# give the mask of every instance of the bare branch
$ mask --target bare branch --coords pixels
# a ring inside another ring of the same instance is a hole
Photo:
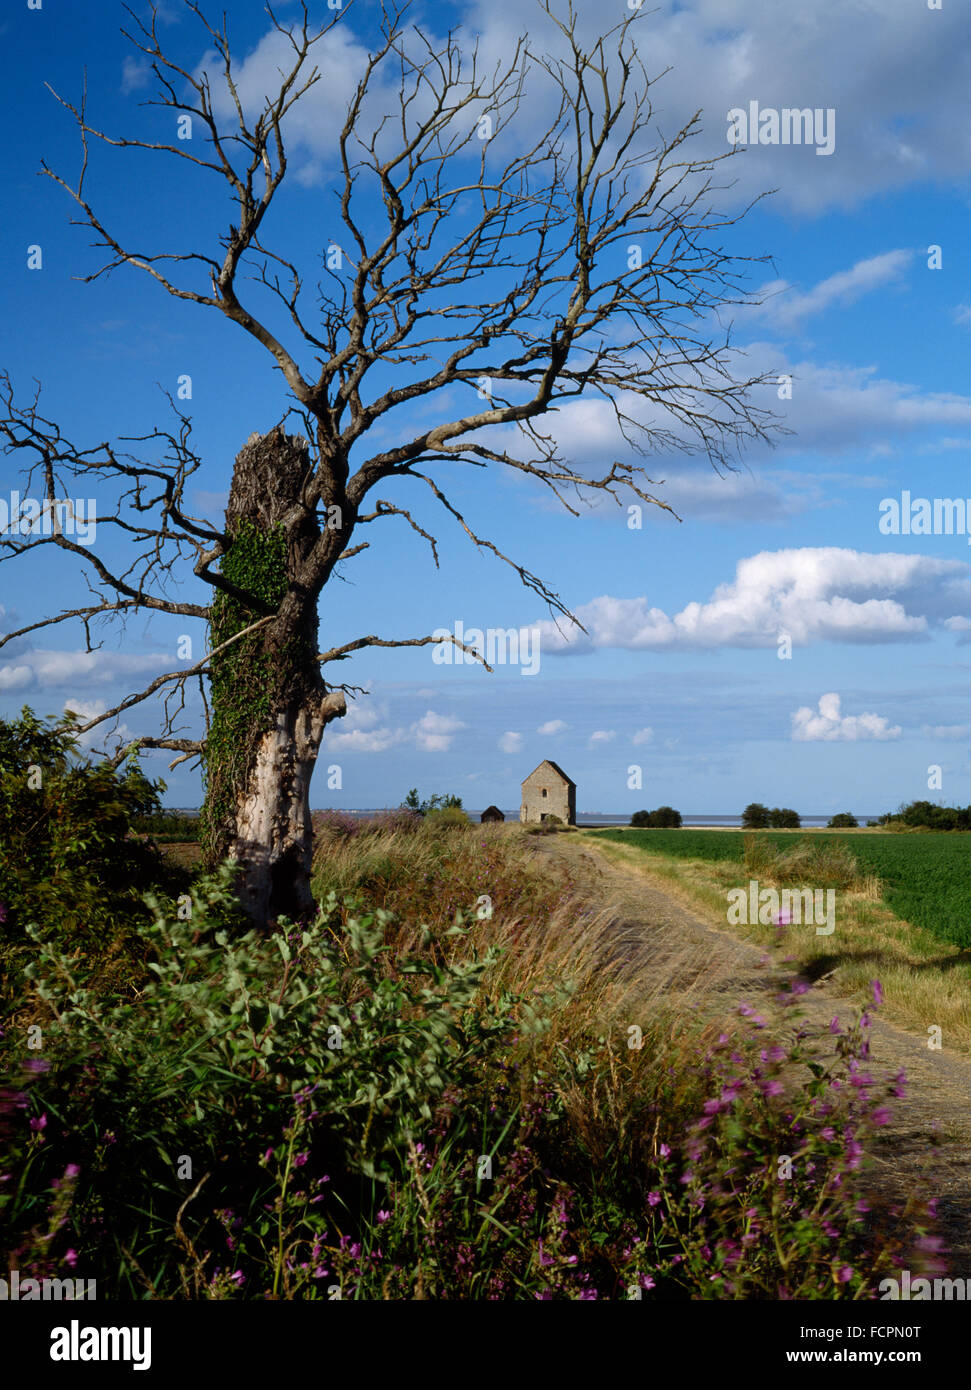
[[[440,637],[428,636],[418,639],[408,639],[386,640],[371,636],[360,638],[339,647],[333,648],[317,657],[318,664],[323,665],[336,660],[347,660],[351,653],[367,647],[417,647],[431,645],[451,644],[472,655],[491,673],[493,669],[476,649],[465,644],[449,633]]]

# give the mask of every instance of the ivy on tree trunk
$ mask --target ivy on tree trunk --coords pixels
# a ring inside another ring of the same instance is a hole
[[[345,711],[341,692],[328,692],[319,672],[317,594],[302,593],[298,577],[302,561],[321,534],[314,508],[304,504],[303,493],[311,468],[306,440],[285,435],[280,427],[264,436],[252,436],[238,455],[226,515],[226,531],[231,543],[221,562],[221,572],[240,592],[240,598],[221,591],[214,598],[210,620],[212,716],[206,746],[202,844],[205,863],[211,868],[229,856],[240,864],[239,893],[248,916],[260,924],[284,914],[296,920],[314,910],[310,886],[312,846],[309,788],[324,725]],[[261,624],[227,647],[222,644],[255,624]]]

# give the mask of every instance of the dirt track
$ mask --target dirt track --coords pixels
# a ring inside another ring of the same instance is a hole
[[[871,1031],[871,1072],[878,1080],[904,1070],[907,1080],[906,1097],[892,1101],[892,1118],[874,1155],[880,1189],[889,1195],[915,1188],[925,1197],[937,1197],[942,1232],[950,1250],[951,1274],[971,1278],[971,1060],[928,1049],[925,1038],[875,1018]],[[636,942],[650,954],[654,937],[659,955],[669,949],[672,936],[698,944],[705,966],[719,982],[715,988],[735,1000],[755,1001],[775,988],[780,976],[760,965],[764,952],[705,920],[700,910],[667,881],[658,879],[645,869],[615,865],[599,852],[594,842],[579,835],[532,836],[529,845],[551,865],[569,869],[580,893],[615,914],[620,938]],[[803,999],[805,1019],[819,1036],[829,1039],[829,1022],[837,1014],[846,1023],[855,1012],[845,999],[829,994],[824,983],[813,985]],[[879,1182],[884,1169],[887,1182]]]

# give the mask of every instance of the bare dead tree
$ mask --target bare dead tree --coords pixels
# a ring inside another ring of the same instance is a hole
[[[49,544],[75,553],[92,600],[0,637],[0,645],[55,623],[79,621],[91,649],[91,623],[148,609],[207,621],[211,647],[204,661],[164,674],[81,728],[83,733],[162,691],[167,700],[162,732],[119,748],[117,761],[137,748],[164,748],[205,760],[207,855],[241,863],[243,901],[256,922],[311,908],[309,783],[325,726],[345,713],[349,686],[328,682],[327,668],[367,647],[428,645],[442,639],[370,635],[320,650],[318,601],[327,583],[370,545],[375,523],[398,517],[437,553],[435,537],[405,508],[374,495],[385,480],[416,479],[476,545],[512,568],[553,613],[580,625],[548,583],[476,530],[449,498],[447,481],[458,465],[507,468],[537,480],[573,515],[599,494],[669,509],[641,464],[616,461],[598,473],[562,457],[540,420],[564,400],[601,397],[634,454],[699,448],[720,468],[750,439],[769,440],[776,422],[751,396],[769,377],[740,375],[729,337],[711,330],[719,308],[753,301],[741,285],[746,261],[710,242],[745,215],[721,216],[709,206],[715,165],[732,154],[692,160],[682,149],[699,128],[700,112],[670,138],[652,136],[651,83],[632,42],[633,12],[584,51],[573,6],[559,19],[554,0],[536,0],[564,56],[536,55],[525,37],[491,74],[481,74],[477,46],[465,54],[452,32],[438,51],[419,29],[406,44],[402,10],[382,11],[381,44],[369,55],[337,141],[336,191],[343,230],[312,306],[299,268],[264,243],[264,225],[287,173],[286,117],[321,79],[313,55],[339,18],[314,29],[307,14],[288,27],[266,12],[293,52],[276,91],[254,115],[240,98],[226,23],[217,29],[189,2],[217,55],[232,114],[222,121],[209,78],[162,51],[157,14],[124,33],[149,60],[159,88],[154,104],[188,115],[205,131],[204,157],[179,144],[111,136],[88,122],[86,92],[78,106],[58,97],[79,126],[83,160],[75,183],[43,165],[43,172],[67,192],[107,258],[85,281],[133,266],[175,297],[219,312],[262,345],[281,374],[306,435],[252,435],[236,457],[224,528],[189,515],[185,488],[202,462],[190,446],[190,420],[171,402],[179,423],[131,441],[157,456],[148,462],[106,443],[82,450],[39,412],[38,397],[18,408],[9,376],[0,381],[1,432],[9,449],[26,452],[28,485],[38,484],[49,509],[78,482],[109,478],[123,484],[115,510],[97,521],[129,535],[136,557],[121,574],[58,528],[1,541],[3,560]],[[84,185],[91,141],[174,156],[210,173],[235,201],[235,220],[216,248],[138,251],[96,211]],[[530,84],[550,81],[559,110],[538,139],[498,156]],[[408,408],[458,384],[479,392],[468,413],[417,428]],[[397,67],[398,112],[365,129],[368,95],[387,67]],[[206,715],[205,739],[181,738],[175,726],[189,681],[199,684]],[[168,582],[190,573],[211,588],[209,603],[176,602]],[[367,432],[394,417],[400,442],[370,453]],[[256,312],[260,297],[285,310],[288,342]],[[367,190],[380,198],[385,221],[376,235],[359,209]],[[496,427],[515,425],[520,448],[492,446]],[[634,396],[645,402],[641,420],[621,404]],[[394,370],[392,386],[376,386],[377,368]]]

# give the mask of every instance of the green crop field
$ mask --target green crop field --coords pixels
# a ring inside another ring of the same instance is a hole
[[[971,833],[916,832],[904,834],[871,833],[851,835],[828,834],[825,839],[842,842],[864,870],[874,873],[881,880],[883,900],[896,917],[929,930],[942,939],[965,948],[971,946]],[[690,860],[743,863],[745,842],[755,833],[779,846],[792,847],[801,837],[790,833],[630,829],[595,832],[597,836],[641,848],[646,852]]]

